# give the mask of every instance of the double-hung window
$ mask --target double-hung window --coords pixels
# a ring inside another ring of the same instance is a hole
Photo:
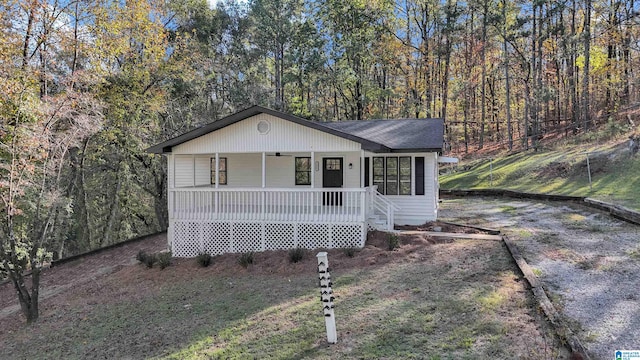
[[[311,185],[311,157],[295,157],[295,185]]]
[[[411,195],[412,167],[411,157],[373,157],[373,185],[377,185],[380,193],[387,195]]]
[[[220,157],[218,166],[219,174],[220,185],[227,185],[227,157]],[[216,184],[216,159],[211,157],[211,184],[214,185]]]

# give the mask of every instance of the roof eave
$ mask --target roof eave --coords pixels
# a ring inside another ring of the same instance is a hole
[[[221,119],[200,127],[174,138],[148,148],[144,151],[157,154],[170,153],[173,147],[207,134],[218,130],[255,115],[262,113],[268,114],[304,126],[352,141],[360,143],[363,150],[379,152],[389,151],[389,148],[381,144],[325,126],[320,123],[313,122],[299,117],[256,105]]]
[[[443,148],[411,148],[395,149],[391,149],[387,148],[387,150],[383,151],[379,151],[367,150],[376,153],[422,153],[437,152],[441,152]]]

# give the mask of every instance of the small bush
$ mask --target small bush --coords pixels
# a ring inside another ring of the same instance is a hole
[[[394,250],[400,246],[398,234],[389,234],[388,241],[388,249],[389,251],[393,251]]]
[[[297,247],[299,248],[290,249],[288,253],[289,257],[289,261],[292,263],[296,263],[302,260],[303,259],[305,254],[304,249]]]
[[[196,260],[199,266],[202,267],[207,267],[211,264],[212,260],[212,256],[208,253],[199,253],[196,258]]]
[[[353,258],[355,254],[357,250],[357,249],[353,247],[349,247],[344,249],[344,254],[349,257]]]
[[[143,262],[146,266],[148,268],[152,268],[156,261],[156,255],[154,254],[147,254],[144,258]]]
[[[171,260],[172,256],[171,252],[162,252],[156,255],[156,257],[157,263],[161,270],[171,265]]]
[[[247,253],[242,253],[239,259],[238,258],[238,262],[242,267],[247,268],[249,264],[253,264],[254,262],[254,253],[252,252],[245,252]]]
[[[145,263],[145,261],[147,257],[148,256],[144,250],[139,250],[139,251],[136,256],[136,260],[140,262],[141,263]]]

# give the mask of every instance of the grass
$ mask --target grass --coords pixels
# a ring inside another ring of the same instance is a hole
[[[640,260],[640,247],[639,247],[626,251],[627,255],[633,259],[638,260]]]
[[[199,267],[191,261],[179,262],[164,270],[161,277],[153,277],[160,272],[133,266],[128,272],[116,273],[100,284],[99,291],[112,291],[105,300],[98,295],[88,303],[85,296],[75,300],[76,305],[66,309],[47,309],[37,327],[0,334],[4,356],[11,358],[84,358],[88,357],[194,359],[219,358],[274,358],[283,359],[316,358],[322,359],[339,358],[475,359],[508,358],[517,353],[520,358],[538,358],[535,354],[542,344],[553,343],[539,329],[533,304],[529,294],[501,244],[497,242],[473,243],[456,242],[428,248],[418,255],[399,257],[395,261],[375,266],[357,266],[346,269],[337,268],[332,270],[339,344],[328,346],[318,294],[316,268],[311,264],[309,271],[293,271],[286,275],[232,271],[211,276],[211,270]],[[139,290],[151,284],[158,285],[146,291]],[[530,348],[522,347],[528,340]],[[339,251],[334,256],[346,256]],[[125,279],[136,279],[129,284]]]
[[[640,179],[637,175],[640,171],[640,156],[631,157],[625,149],[626,136],[600,146],[584,144],[562,144],[551,150],[543,150],[539,152],[525,151],[509,155],[496,156],[493,161],[493,170],[490,172],[490,160],[484,159],[466,161],[459,165],[459,171],[441,175],[441,187],[445,189],[468,189],[499,188],[525,192],[555,194],[590,197],[623,205],[640,211]],[[592,190],[589,186],[585,151],[596,152],[590,155],[590,163],[592,175]],[[493,176],[492,186],[490,183],[491,172]]]

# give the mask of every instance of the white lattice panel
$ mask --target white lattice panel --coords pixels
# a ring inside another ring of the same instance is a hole
[[[222,254],[232,252],[241,252],[271,250],[285,250],[294,248],[298,246],[305,249],[363,247],[363,232],[369,225],[365,223],[340,224],[306,223],[271,223],[249,222],[208,222],[178,221],[173,224],[172,251],[175,257],[193,257],[202,252],[213,254]]]
[[[210,254],[215,255],[226,253],[230,252],[230,243],[231,235],[230,231],[231,227],[230,223],[219,222],[217,223],[204,223],[203,225],[204,251]]]
[[[362,237],[362,230],[363,226],[359,224],[341,224],[332,226],[332,231],[333,247],[337,248],[362,247],[361,243]]]
[[[172,250],[173,256],[180,257],[194,257],[201,251],[200,246],[200,235],[199,223],[195,222],[176,222],[174,226],[175,231],[173,239]]]
[[[329,248],[329,224],[307,223],[298,224],[298,231],[299,247],[308,249],[323,248]]]
[[[265,226],[265,250],[286,250],[295,248],[295,229],[294,224],[288,223],[267,223]]]
[[[261,223],[233,223],[233,243],[235,252],[239,252],[242,253],[252,251],[262,251],[262,239]]]

